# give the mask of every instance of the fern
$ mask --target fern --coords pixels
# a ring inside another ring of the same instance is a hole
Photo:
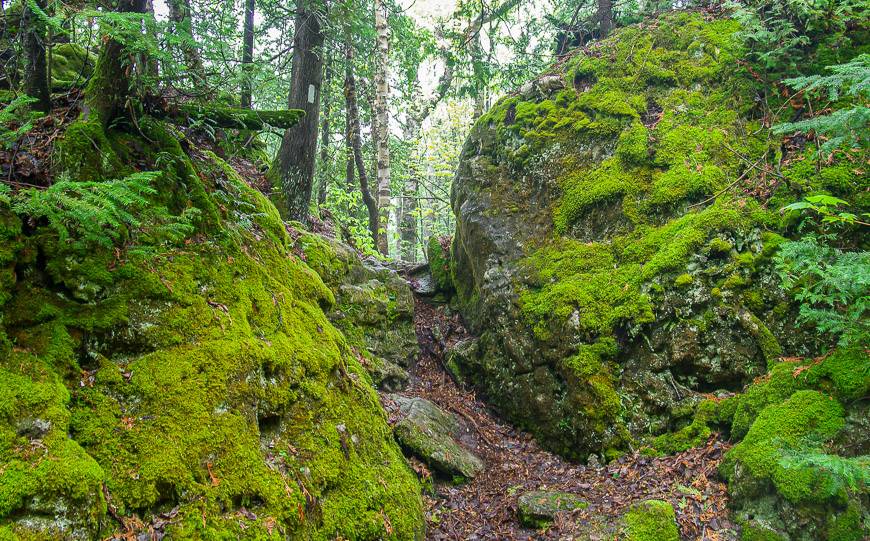
[[[844,493],[865,493],[870,487],[870,457],[862,456],[847,458],[822,452],[820,447],[816,446],[811,443],[810,448],[816,447],[817,451],[802,449],[784,449],[779,462],[782,467],[796,475],[806,472],[802,476],[809,474],[814,480],[813,487],[816,492],[815,496],[824,499],[837,497]]]
[[[848,105],[829,114],[795,122],[776,125],[773,129],[774,133],[807,132],[813,131],[828,138],[821,150],[828,153],[839,146],[866,147],[870,142],[870,77],[870,54],[862,54],[846,64],[828,66],[829,74],[788,79],[783,82],[796,90],[802,91],[808,95],[824,95],[832,102],[845,101]]]
[[[870,333],[870,322],[867,315],[870,310],[870,252],[860,252],[842,251],[823,243],[816,236],[810,235],[798,241],[784,243],[775,259],[776,267],[784,289],[792,292],[795,299],[800,303],[799,316],[801,321],[815,326],[819,332],[835,338],[841,346],[866,341]]]
[[[110,247],[121,238],[125,231],[142,225],[134,213],[150,204],[148,196],[156,194],[156,190],[150,185],[160,174],[153,172],[139,172],[122,179],[99,182],[85,182],[61,181],[44,190],[34,189],[23,190],[12,197],[11,206],[14,212],[34,220],[44,219],[57,234],[61,242],[70,242],[82,247],[93,245]]]

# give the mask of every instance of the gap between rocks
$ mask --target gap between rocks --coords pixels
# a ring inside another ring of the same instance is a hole
[[[605,539],[606,532],[631,505],[644,500],[657,499],[669,502],[675,510],[681,539],[717,541],[736,538],[733,525],[728,516],[726,486],[716,478],[717,466],[730,445],[715,435],[703,446],[673,456],[647,457],[635,452],[606,465],[593,464],[585,465],[573,464],[543,449],[527,434],[501,421],[473,391],[459,387],[444,368],[445,357],[452,347],[469,336],[459,316],[444,306],[434,306],[418,296],[415,309],[415,327],[421,350],[420,360],[412,370],[410,385],[399,393],[400,397],[426,399],[455,416],[459,425],[458,443],[484,461],[484,468],[473,478],[462,484],[455,484],[431,471],[429,466],[412,455],[409,460],[427,488],[425,496],[429,540],[562,539],[570,538]],[[522,495],[541,490],[572,493],[588,504],[586,508],[555,513],[553,520],[539,523],[540,529],[526,528],[518,519],[518,500]],[[383,394],[382,399],[394,426],[402,417],[393,395]]]

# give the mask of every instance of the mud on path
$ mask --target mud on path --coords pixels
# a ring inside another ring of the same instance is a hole
[[[585,466],[571,463],[541,449],[531,437],[499,420],[472,391],[459,388],[442,366],[444,355],[452,345],[468,336],[458,316],[448,315],[443,307],[435,307],[417,299],[415,325],[421,348],[421,357],[413,373],[410,386],[400,394],[428,399],[459,418],[463,434],[460,442],[485,462],[485,469],[469,483],[457,486],[439,480],[434,483],[434,491],[426,495],[429,540],[573,539],[591,518],[616,517],[632,502],[653,498],[669,501],[676,511],[682,539],[716,541],[734,538],[734,527],[728,516],[726,488],[716,477],[717,466],[729,445],[714,436],[706,445],[674,456],[651,458],[634,453],[605,466]],[[539,531],[522,528],[516,517],[517,498],[525,492],[542,489],[573,492],[590,504],[587,509],[560,515],[548,529]],[[412,464],[423,477],[430,475],[424,464],[412,460]]]

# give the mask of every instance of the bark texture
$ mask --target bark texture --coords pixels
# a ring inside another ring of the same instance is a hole
[[[597,18],[599,25],[600,38],[606,37],[612,29],[613,25],[613,4],[612,0],[598,0],[597,9]]]
[[[387,7],[383,0],[375,0],[375,25],[377,36],[375,82],[375,115],[377,119],[377,134],[375,138],[377,161],[377,176],[379,223],[377,242],[378,249],[384,255],[389,255],[389,246],[387,233],[391,203],[390,184],[389,121],[388,101],[389,97],[389,86],[387,76],[387,68],[389,49],[389,30],[387,22]]]
[[[24,90],[27,95],[38,100],[34,104],[34,108],[45,112],[49,111],[51,107],[45,40],[46,40],[46,25],[30,7],[27,2],[24,2],[22,22],[23,30],[23,46],[25,58],[24,81]],[[37,6],[44,11],[46,7],[46,0],[35,0]]]
[[[377,245],[378,239],[379,221],[378,204],[372,195],[368,183],[368,176],[363,159],[361,147],[361,134],[356,86],[353,71],[353,48],[349,39],[346,50],[345,95],[348,124],[348,136],[349,146],[358,175],[361,194],[368,213],[368,223],[372,239]],[[353,180],[353,166],[348,162],[347,173],[348,182]]]
[[[245,5],[243,35],[242,65],[244,76],[242,83],[240,104],[242,108],[252,109],[252,93],[251,80],[253,59],[254,37],[254,24],[255,0],[246,0]]]
[[[324,42],[322,23],[325,13],[321,4],[315,0],[303,0],[298,2],[293,46],[293,65],[291,75],[291,88],[287,103],[290,109],[300,109],[305,111],[305,117],[296,127],[286,130],[276,157],[269,172],[270,181],[280,195],[275,204],[286,218],[307,223],[314,177],[318,136],[320,97],[323,74],[323,63],[322,50]]]

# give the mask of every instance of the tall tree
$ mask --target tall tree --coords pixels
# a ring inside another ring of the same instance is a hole
[[[105,126],[109,125],[123,110],[128,100],[130,89],[130,78],[129,74],[133,72],[125,64],[129,56],[124,43],[117,39],[107,36],[95,66],[93,75],[85,92],[85,99],[84,114],[95,118]],[[123,13],[145,13],[147,6],[146,0],[118,0],[116,11]]]
[[[297,6],[293,47],[293,62],[291,76],[291,87],[288,99],[288,108],[304,110],[305,116],[297,126],[286,130],[269,174],[270,182],[281,193],[276,205],[287,218],[307,223],[314,176],[318,135],[320,94],[323,76],[323,61],[322,48],[324,43],[323,20],[326,14],[323,4],[318,0],[299,0]]]
[[[375,75],[375,114],[377,121],[377,132],[374,137],[377,160],[377,177],[379,224],[377,239],[378,250],[384,255],[389,255],[388,228],[391,201],[390,182],[389,121],[389,85],[387,75],[389,48],[389,30],[387,16],[387,4],[382,0],[374,0],[375,18],[375,26],[377,37]]]
[[[205,76],[203,64],[201,57],[194,41],[194,37],[192,25],[192,13],[190,0],[168,0],[169,13],[169,17],[175,26],[176,31],[182,33],[188,41],[181,47],[188,72],[191,74],[194,84],[198,86],[204,84],[205,80]]]
[[[254,36],[254,24],[255,0],[246,0],[244,14],[243,39],[242,62],[243,76],[240,103],[241,107],[250,109],[252,106],[252,94],[251,81],[253,62]]]
[[[362,154],[361,134],[356,86],[353,70],[353,61],[354,55],[352,43],[348,34],[346,42],[345,61],[345,90],[346,112],[348,125],[347,136],[349,143],[349,149],[356,167],[363,201],[367,209],[368,215],[368,226],[373,241],[376,245],[379,240],[379,220],[378,205],[370,190],[368,183],[368,176]],[[353,177],[353,170],[349,162],[347,170],[347,178],[350,183]]]
[[[330,160],[330,147],[332,100],[331,92],[332,84],[332,79],[331,58],[326,59],[325,73],[323,87],[323,95],[324,111],[321,132],[321,143],[320,154],[321,174],[318,182],[317,203],[319,206],[324,204],[326,200],[329,177],[331,173]]]
[[[597,16],[596,16],[599,26],[599,34],[600,38],[606,37],[612,29],[613,25],[613,0],[598,0],[597,5]]]
[[[28,2],[23,2],[23,9],[22,26],[24,30],[23,35],[23,46],[25,59],[24,76],[24,89],[26,94],[36,99],[34,107],[39,110],[48,112],[51,107],[48,70],[46,58],[46,25],[44,21],[44,14],[46,7],[46,0],[33,0],[33,5]],[[38,9],[41,13],[34,12],[34,6]]]

